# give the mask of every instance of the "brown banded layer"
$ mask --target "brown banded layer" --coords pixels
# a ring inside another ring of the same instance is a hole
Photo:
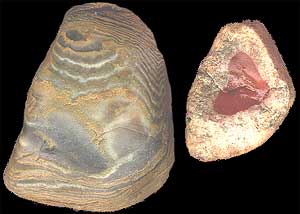
[[[130,11],[112,4],[102,3],[90,3],[71,8],[66,14],[55,39],[34,78],[28,93],[24,115],[24,124],[4,174],[6,187],[20,197],[45,204],[82,210],[97,211],[113,211],[128,207],[142,201],[161,187],[167,179],[174,160],[172,111],[171,106],[171,92],[164,60],[156,45],[152,32],[137,16]]]

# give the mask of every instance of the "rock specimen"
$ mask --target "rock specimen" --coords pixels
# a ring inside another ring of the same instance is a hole
[[[187,104],[186,127],[186,142],[190,155],[202,161],[212,161],[220,159],[226,159],[246,153],[256,148],[266,142],[279,127],[283,121],[293,103],[295,96],[294,86],[283,61],[273,40],[264,25],[258,21],[243,21],[245,22],[229,24],[222,28],[215,40],[207,57],[201,63],[197,75],[189,92]]]
[[[45,59],[38,69],[28,93],[24,115],[24,124],[4,174],[4,181],[8,189],[23,198],[50,205],[73,208],[77,210],[102,211],[113,211],[128,207],[143,200],[156,191],[164,184],[174,161],[172,112],[171,107],[171,93],[164,60],[156,45],[152,32],[139,18],[130,11],[111,4],[99,3],[74,6],[67,12],[57,35],[49,50]]]

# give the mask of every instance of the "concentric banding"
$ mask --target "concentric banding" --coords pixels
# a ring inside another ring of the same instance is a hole
[[[7,187],[21,197],[52,205],[94,211],[112,211],[127,207],[143,200],[161,187],[166,180],[174,160],[172,115],[171,106],[171,94],[165,64],[162,56],[158,50],[152,33],[144,23],[130,11],[111,4],[97,3],[75,6],[67,12],[58,33],[36,75],[28,94],[24,118],[24,126],[5,172],[4,180]]]

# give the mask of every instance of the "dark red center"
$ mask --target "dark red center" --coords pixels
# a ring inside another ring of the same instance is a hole
[[[227,86],[219,93],[214,102],[213,107],[215,111],[221,114],[228,115],[232,115],[240,111],[243,111],[254,105],[260,104],[264,98],[266,93],[269,88],[268,84],[262,79],[255,64],[251,58],[247,54],[243,52],[239,52],[234,56],[230,60],[228,68],[229,72],[229,78]]]

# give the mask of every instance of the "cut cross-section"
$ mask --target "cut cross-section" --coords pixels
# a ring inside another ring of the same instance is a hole
[[[275,44],[264,25],[258,21],[245,21],[241,23],[229,24],[222,28],[216,38],[207,57],[201,63],[196,77],[188,95],[186,122],[186,142],[190,155],[202,161],[212,161],[220,159],[226,159],[247,153],[266,142],[279,127],[282,123],[294,101],[295,93],[292,81]]]

